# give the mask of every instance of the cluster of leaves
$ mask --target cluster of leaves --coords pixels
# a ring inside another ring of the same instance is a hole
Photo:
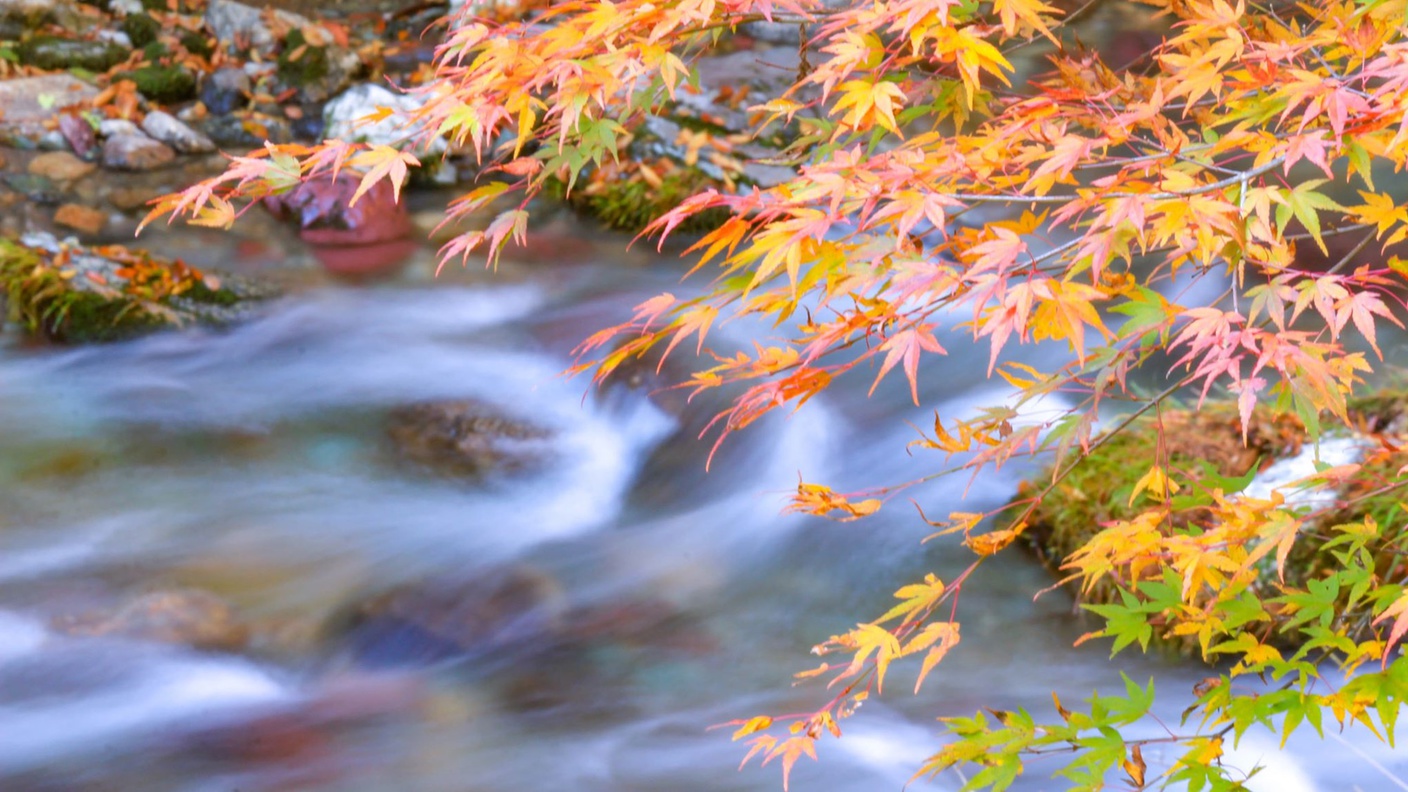
[[[762,18],[806,24],[804,63],[791,90],[753,106],[760,132],[781,121],[799,129],[787,152],[797,177],[772,188],[698,193],[651,225],[663,238],[703,211],[724,209],[730,217],[690,248],[717,275],[712,290],[688,300],[665,294],[641,304],[631,320],[590,337],[580,349],[599,378],[657,346],[703,345],[712,327],[732,317],[761,316],[780,328],[779,337],[694,374],[686,388],[747,387],[714,424],[721,437],[780,407],[797,408],[841,377],[861,372],[878,382],[899,367],[919,403],[919,369],[959,330],[990,346],[989,370],[1013,385],[1018,399],[968,417],[941,415],[914,445],[947,459],[940,473],[1001,465],[1018,456],[1049,454],[1053,475],[995,530],[981,513],[955,513],[934,525],[962,536],[977,558],[960,578],[903,587],[897,608],[817,647],[850,659],[816,669],[841,691],[812,714],[741,721],[736,736],[788,771],[869,694],[879,692],[891,662],[919,655],[922,677],[959,643],[956,594],[988,558],[1022,538],[1034,510],[1092,452],[1179,391],[1230,393],[1245,441],[1258,406],[1295,417],[1315,439],[1324,416],[1348,423],[1348,399],[1379,353],[1379,323],[1402,324],[1404,264],[1390,248],[1408,238],[1408,213],[1383,174],[1408,166],[1408,38],[1402,0],[1296,4],[1274,0],[1145,0],[1168,26],[1163,40],[1131,63],[1110,64],[1074,43],[1069,27],[1096,2],[1067,14],[1038,0],[881,0],[824,6],[814,0],[566,0],[520,22],[462,18],[439,51],[438,74],[414,120],[422,138],[439,134],[489,160],[484,183],[448,207],[452,218],[499,206],[488,227],[453,240],[441,251],[448,262],[484,248],[491,265],[509,239],[523,243],[531,198],[556,178],[573,190],[580,175],[614,158],[627,128],[663,107],[692,77],[691,63],[726,31]],[[1257,725],[1290,733],[1303,724],[1360,721],[1390,740],[1408,677],[1408,661],[1394,652],[1408,625],[1402,568],[1378,562],[1401,551],[1371,516],[1305,530],[1307,514],[1280,501],[1237,497],[1214,477],[1194,480],[1159,459],[1148,459],[1123,517],[1113,520],[1065,562],[1080,587],[1111,586],[1119,595],[1096,609],[1117,649],[1162,635],[1191,637],[1204,655],[1237,663],[1195,691],[1201,726],[1153,740],[1128,740],[1122,732],[1148,713],[1152,689],[1135,686],[1041,725],[1024,712],[949,721],[954,738],[920,773],[971,763],[982,767],[965,788],[1006,787],[1030,757],[1060,750],[1075,753],[1064,774],[1078,786],[1094,789],[1117,766],[1137,788],[1161,779],[1195,788],[1232,788],[1240,780],[1219,764],[1223,739]],[[167,199],[156,210],[216,224],[234,219],[234,195],[261,195],[365,156],[369,179],[404,180],[406,159],[333,141],[236,160],[229,173]],[[859,499],[803,482],[795,509],[858,518],[924,478]],[[1311,532],[1337,563],[1298,584],[1284,579],[1285,560]],[[1070,356],[1044,370],[1011,360],[1014,345],[1036,341],[1064,346]],[[1014,87],[1012,52],[1043,46],[1052,69]],[[1150,742],[1182,743],[1187,750],[1173,766],[1150,771],[1140,748]],[[1052,418],[1016,421],[1023,406],[1057,393],[1075,405]],[[1150,397],[1131,387],[1131,373],[1164,365],[1167,387]],[[1213,283],[1212,297],[1182,305],[1170,284]],[[1319,484],[1334,487],[1366,469],[1364,462],[1320,472]],[[1127,410],[1106,435],[1095,435],[1097,417],[1111,403]],[[1282,686],[1242,685],[1248,673]]]

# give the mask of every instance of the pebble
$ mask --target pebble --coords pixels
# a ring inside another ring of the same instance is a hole
[[[105,119],[100,122],[98,133],[105,138],[126,135],[142,136],[142,132],[134,122],[126,119]]]
[[[112,169],[138,171],[152,170],[172,162],[175,158],[175,152],[168,146],[145,136],[121,134],[106,139],[103,148],[103,163],[105,167]]]
[[[82,160],[67,151],[56,151],[41,154],[33,159],[28,166],[29,173],[61,182],[74,181],[88,175],[97,169],[96,165]]]
[[[141,124],[142,130],[156,140],[169,145],[177,151],[183,153],[209,153],[216,150],[216,146],[210,138],[188,126],[173,116],[163,111],[154,111],[147,114]]]
[[[56,225],[72,229],[86,235],[94,235],[102,231],[107,223],[108,215],[100,210],[78,204],[69,203],[60,206],[54,216],[54,221]]]

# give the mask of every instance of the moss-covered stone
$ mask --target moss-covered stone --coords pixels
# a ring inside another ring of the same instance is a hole
[[[0,238],[0,293],[6,297],[8,321],[17,323],[31,333],[66,343],[113,342],[165,328],[197,323],[222,324],[237,318],[243,303],[260,296],[251,289],[234,288],[178,262],[160,261],[140,252],[117,248],[103,248],[103,256],[80,248],[30,247]]]
[[[74,68],[97,72],[104,72],[126,59],[128,54],[126,49],[112,42],[69,39],[56,36],[34,36],[21,43],[17,51],[20,63],[46,70],[60,70]]]
[[[615,229],[636,232],[643,230],[648,224],[677,206],[687,198],[710,187],[721,187],[720,183],[694,170],[680,169],[659,177],[659,184],[653,184],[640,176],[638,171],[630,169],[590,181],[585,188],[579,186],[568,196],[564,182],[553,180],[549,181],[549,197],[566,200],[574,207]],[[731,215],[724,209],[711,209],[693,216],[676,228],[677,233],[703,233],[718,227]]]
[[[180,43],[189,53],[203,57],[208,57],[213,54],[215,47],[214,41],[203,33],[190,31],[181,36]]]
[[[178,102],[193,98],[196,93],[196,78],[192,73],[178,66],[168,66],[148,65],[132,71],[119,73],[115,79],[132,81],[142,95],[151,100],[165,104]]]
[[[311,85],[327,78],[331,67],[327,48],[309,45],[301,30],[295,27],[287,36],[277,61],[277,73],[279,80],[287,86],[300,88]]]
[[[142,13],[140,14],[130,14],[122,21],[122,30],[128,37],[134,47],[143,48],[156,41],[161,31],[161,25],[150,15]]]
[[[1275,463],[1299,453],[1310,438],[1300,421],[1290,416],[1273,416],[1257,411],[1243,441],[1237,408],[1231,404],[1210,404],[1199,410],[1167,410],[1158,418],[1146,415],[1104,442],[1057,484],[1028,516],[1023,539],[1055,576],[1066,578],[1071,570],[1060,568],[1067,558],[1115,521],[1136,517],[1148,504],[1130,501],[1138,482],[1158,459],[1184,483],[1208,481],[1210,477],[1244,481]],[[1337,495],[1338,501],[1303,529],[1284,567],[1284,585],[1301,588],[1339,564],[1325,547],[1330,537],[1320,529],[1372,519],[1385,530],[1371,546],[1380,575],[1408,576],[1404,554],[1397,549],[1408,538],[1403,489],[1393,487],[1404,480],[1398,473],[1408,462],[1408,450],[1400,451],[1408,437],[1408,392],[1388,390],[1349,402],[1350,426],[1365,435],[1366,454],[1361,469]],[[1195,507],[1177,510],[1161,529],[1171,533],[1203,531],[1207,513]],[[1013,517],[1053,479],[1049,470],[1022,485],[1009,513]],[[1082,601],[1097,604],[1111,601],[1118,591],[1111,583],[1101,583],[1087,591],[1072,590]],[[1270,560],[1265,565],[1265,579],[1255,584],[1270,596],[1281,583]],[[1194,641],[1162,641],[1163,647],[1191,655],[1196,649]],[[1324,428],[1326,435],[1351,433],[1350,427]],[[1274,630],[1270,641],[1283,643],[1288,639]],[[1386,439],[1375,446],[1368,438],[1372,436]]]

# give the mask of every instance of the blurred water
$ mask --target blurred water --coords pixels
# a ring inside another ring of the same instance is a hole
[[[457,277],[428,283],[422,267],[376,285],[324,285],[292,294],[234,331],[175,333],[97,349],[0,348],[0,789],[9,790],[772,790],[780,787],[777,767],[735,769],[743,751],[710,725],[763,712],[801,711],[824,701],[821,686],[790,687],[791,674],[814,665],[807,648],[885,609],[894,587],[929,570],[949,579],[971,558],[951,542],[920,543],[929,529],[900,501],[872,520],[847,525],[777,514],[799,475],[845,487],[891,483],[938,470],[943,460],[905,452],[917,426],[1001,400],[1005,393],[972,372],[985,370],[987,350],[947,338],[951,356],[927,368],[918,409],[903,382],[888,382],[867,400],[868,381],[849,382],[794,416],[774,416],[733,439],[705,473],[706,448],[642,391],[591,392],[586,381],[561,378],[572,344],[665,287],[680,293],[673,262],[624,268],[625,253],[609,246],[593,262],[521,268],[504,284]],[[1078,700],[1096,686],[1118,688],[1120,672],[1162,679],[1163,717],[1172,724],[1203,669],[1150,657],[1107,662],[1103,647],[1070,645],[1086,629],[1062,591],[1031,599],[1052,582],[1036,564],[1015,555],[991,564],[964,589],[962,645],[912,698],[913,669],[895,669],[885,696],[845,723],[846,738],[822,743],[822,762],[797,766],[793,789],[899,790],[942,737],[934,718],[987,706],[1050,713],[1050,691]],[[470,579],[512,565],[551,580],[568,639],[496,666],[371,670],[348,664],[329,625],[350,605],[394,585],[446,574]],[[389,409],[430,400],[473,398],[553,431],[547,463],[535,474],[472,484],[397,464],[382,430]],[[70,615],[110,610],[137,592],[187,585],[218,592],[252,625],[255,639],[245,651],[206,651],[55,627]],[[1346,745],[1299,740],[1285,753],[1249,737],[1235,760],[1270,764],[1252,786],[1269,790],[1391,788],[1376,764],[1403,775],[1408,761],[1351,732]],[[1006,500],[1027,470],[1015,464],[976,479],[942,478],[915,495],[926,511],[978,511]],[[737,326],[721,330],[721,343],[747,343],[767,330]],[[963,781],[954,775],[910,783],[914,789],[957,789]],[[1019,788],[1058,788],[1036,764]]]

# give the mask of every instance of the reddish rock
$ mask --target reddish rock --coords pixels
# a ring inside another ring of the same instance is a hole
[[[349,205],[359,183],[358,177],[344,173],[335,178],[327,177],[304,183],[288,193],[265,199],[265,206],[278,217],[295,220],[300,224],[302,238],[312,244],[322,246],[352,246],[394,241],[408,236],[413,228],[405,206],[397,202],[390,184],[385,182],[378,183],[359,199],[355,205]]]
[[[107,214],[100,210],[78,204],[63,204],[54,215],[54,221],[57,225],[72,229],[86,235],[94,235],[98,233],[107,225]]]
[[[58,123],[60,132],[79,157],[87,158],[97,147],[97,140],[94,128],[87,120],[75,114],[70,113],[59,116]]]
[[[310,246],[310,251],[327,272],[351,279],[368,279],[395,274],[404,268],[419,247],[419,243],[413,239],[402,239],[394,241],[354,246]]]
[[[97,169],[96,165],[84,161],[66,151],[56,151],[40,154],[31,161],[28,167],[29,173],[61,182],[74,181],[91,173]]]

